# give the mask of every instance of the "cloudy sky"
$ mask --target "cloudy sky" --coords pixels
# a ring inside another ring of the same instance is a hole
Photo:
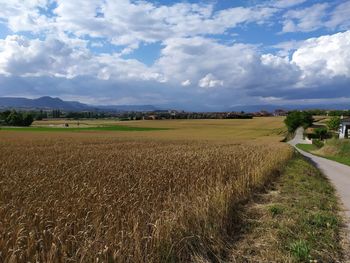
[[[350,0],[268,0],[264,1],[252,0],[183,1],[171,0],[148,1],[116,0],[0,0],[0,96],[20,96],[32,98],[47,95],[94,104],[144,104],[163,105],[187,109],[215,110],[238,105],[269,104],[294,104],[350,102]]]

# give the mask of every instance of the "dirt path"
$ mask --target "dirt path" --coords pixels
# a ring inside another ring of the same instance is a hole
[[[347,226],[350,231],[350,166],[345,165],[337,162],[320,157],[311,154],[301,150],[297,149],[300,153],[310,159],[330,180],[336,189],[339,196],[343,204],[345,210],[344,212],[347,218]],[[295,147],[296,144],[303,143],[307,143],[303,138],[303,128],[299,128],[296,132],[295,138],[288,143]]]

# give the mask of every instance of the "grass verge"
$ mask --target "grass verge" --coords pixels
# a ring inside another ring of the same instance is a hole
[[[311,152],[319,149],[318,147],[312,144],[298,144],[295,146],[300,149],[307,152]]]
[[[289,163],[281,177],[277,181],[272,191],[258,196],[243,209],[241,220],[246,223],[240,237],[236,243],[232,252],[232,262],[314,262],[342,262],[342,251],[340,233],[342,221],[339,215],[339,209],[335,192],[326,178],[314,167],[299,155]]]
[[[323,147],[321,149],[314,145],[304,144],[296,144],[297,148],[315,155],[318,156],[331,160],[350,166],[350,151],[345,154],[340,154],[338,148],[333,145],[327,145],[327,144]]]

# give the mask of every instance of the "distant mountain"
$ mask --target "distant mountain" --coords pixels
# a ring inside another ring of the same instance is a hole
[[[152,105],[111,105],[103,106],[99,105],[101,106],[96,106],[98,109],[103,110],[108,110],[124,112],[131,111],[140,111],[138,112],[144,111],[142,112],[151,111],[156,111],[160,109]]]
[[[134,111],[154,111],[158,109],[151,105],[118,105],[100,106],[96,106],[85,104],[75,101],[65,101],[59,98],[55,98],[46,96],[35,99],[22,98],[8,97],[0,97],[0,108],[17,109],[53,109],[57,109],[65,111],[113,111],[117,112]]]
[[[335,110],[346,110],[350,109],[350,104],[347,104],[343,103],[341,104],[320,104],[298,105],[271,105],[267,104],[257,105],[250,105],[234,106],[229,108],[228,111],[234,111],[238,112],[242,111],[247,112],[258,112],[264,110],[270,112],[272,112],[279,109],[288,110],[301,110],[314,109]]]
[[[54,98],[47,96],[43,97],[36,99],[19,98],[7,97],[0,97],[0,107],[5,108],[10,108],[33,109],[56,109],[65,110],[80,111],[89,110],[93,107],[79,102],[73,101],[64,101],[58,98]]]

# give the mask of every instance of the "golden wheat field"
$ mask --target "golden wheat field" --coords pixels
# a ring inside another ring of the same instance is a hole
[[[248,197],[256,189],[270,181],[292,155],[292,150],[280,141],[283,124],[280,118],[262,118],[257,120],[202,121],[196,122],[163,122],[133,123],[137,125],[170,126],[173,130],[148,132],[126,132],[44,133],[0,131],[0,262],[193,262],[202,260],[217,261],[225,255],[235,234],[235,205]],[[243,129],[247,129],[247,134],[243,134]]]

